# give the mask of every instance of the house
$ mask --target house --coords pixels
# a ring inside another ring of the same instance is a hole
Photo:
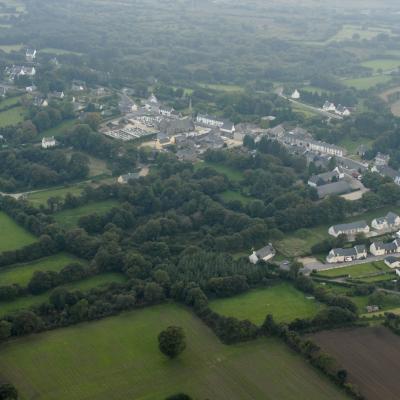
[[[161,132],[157,134],[157,138],[155,144],[155,148],[158,150],[160,150],[167,146],[169,146],[175,144],[175,138],[173,137],[168,136],[166,133]]]
[[[224,119],[223,124],[220,128],[220,130],[222,133],[226,133],[232,135],[235,133],[235,127],[233,123],[229,121],[225,120]]]
[[[384,217],[382,217],[374,219],[371,224],[372,228],[379,230],[386,230],[391,229],[389,230],[394,230],[400,227],[400,217],[396,214],[392,212],[390,212]]]
[[[72,83],[71,90],[75,92],[79,92],[87,90],[86,89],[86,83],[82,81],[74,80]]]
[[[323,106],[322,109],[323,111],[330,112],[336,112],[336,108],[335,104],[328,101],[326,101]]]
[[[384,261],[387,266],[392,269],[400,267],[400,259],[392,256],[387,256]]]
[[[372,243],[370,247],[370,252],[375,256],[380,256],[388,254],[396,253],[400,253],[400,240],[398,239],[397,239],[392,242],[386,243],[379,241]]]
[[[368,224],[364,221],[357,221],[352,223],[336,225],[329,228],[328,233],[332,236],[337,237],[341,235],[341,234],[348,235],[353,236],[351,235],[356,235],[360,233],[362,233],[366,234],[370,232],[370,228]]]
[[[334,170],[329,172],[323,173],[316,175],[311,176],[308,181],[308,185],[312,187],[315,187],[325,185],[329,183],[336,182],[344,178],[344,174],[343,173],[339,168],[335,168]]]
[[[1,97],[5,97],[7,92],[7,88],[3,86],[0,86],[0,95]]]
[[[389,155],[378,152],[376,156],[375,157],[374,162],[375,166],[387,166],[390,160],[390,156]]]
[[[167,117],[172,117],[175,113],[175,112],[174,108],[170,107],[161,106],[158,111],[160,115]]]
[[[335,112],[337,114],[341,116],[342,116],[346,117],[351,115],[351,112],[345,107],[339,104]]]
[[[58,91],[54,91],[49,94],[49,98],[51,98],[60,100],[64,99],[65,95],[63,91],[59,92]]]
[[[291,94],[291,98],[295,100],[301,99],[300,98],[301,96],[299,91],[297,89]]]
[[[340,248],[332,249],[329,253],[326,259],[328,263],[335,263],[350,262],[355,260],[359,260],[367,258],[368,253],[366,248],[363,244],[352,248]]]
[[[360,156],[360,157],[364,157],[367,151],[368,151],[368,147],[366,145],[362,144],[358,146],[356,150],[356,154]]]
[[[153,104],[154,105],[158,104],[158,100],[156,96],[155,96],[153,92],[148,99],[147,101],[149,104]]]
[[[56,147],[57,143],[54,137],[54,136],[50,137],[43,137],[42,140],[41,146],[43,149],[47,149]]]
[[[376,312],[380,310],[379,306],[375,305],[369,305],[365,307],[367,308],[366,309],[367,313],[369,313]]]
[[[37,87],[35,85],[31,85],[31,86],[26,87],[26,91],[27,93],[31,93],[37,90]]]
[[[120,184],[128,184],[129,182],[130,181],[139,179],[140,175],[140,173],[127,173],[129,174],[125,174],[118,177],[117,182]]]
[[[400,171],[396,171],[396,170],[386,165],[377,165],[373,167],[372,167],[371,171],[379,173],[381,176],[390,178],[398,185],[400,185]]]
[[[268,245],[258,250],[253,252],[249,257],[249,259],[252,264],[256,264],[260,261],[264,261],[266,262],[273,258],[275,256],[276,252],[272,245],[273,244],[268,244]]]
[[[28,62],[32,62],[34,61],[36,57],[37,51],[36,49],[27,49],[26,52],[26,61]]]
[[[18,66],[14,65],[11,67],[6,67],[5,72],[5,73],[12,82],[15,78],[17,78],[23,76],[33,77],[36,73],[36,69],[34,67]]]
[[[351,181],[347,180],[341,180],[339,181],[330,183],[320,186],[317,187],[318,198],[322,199],[328,196],[334,196],[334,195],[338,196],[350,193],[360,189],[354,186]]]

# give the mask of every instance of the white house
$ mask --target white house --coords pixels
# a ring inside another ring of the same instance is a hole
[[[341,105],[337,105],[339,106],[337,107],[335,113],[341,116],[342,116],[346,117],[351,115],[351,113],[349,109]]]
[[[291,98],[295,100],[301,99],[300,98],[301,96],[299,91],[297,89],[291,94]]]
[[[396,214],[392,212],[390,212],[384,217],[382,217],[374,219],[371,224],[372,228],[376,229],[377,230],[394,230],[399,228],[400,226],[400,217]]]
[[[140,175],[140,173],[127,173],[129,174],[122,175],[118,177],[117,182],[120,184],[126,184],[133,180],[139,179]]]
[[[370,252],[375,256],[380,256],[388,254],[396,253],[400,253],[400,240],[398,239],[397,239],[392,242],[388,243],[384,243],[380,241],[372,243],[370,247]]]
[[[400,259],[392,256],[388,256],[384,261],[385,263],[388,267],[393,269],[396,268],[396,270],[397,275],[399,275],[397,272],[398,271],[400,272],[397,268],[399,268],[400,266]]]
[[[323,111],[330,112],[336,112],[336,108],[335,104],[328,101],[326,101],[323,106],[322,109]]]
[[[26,59],[28,62],[32,62],[34,61],[36,57],[37,51],[36,49],[27,49],[26,52]]]
[[[337,263],[348,262],[367,258],[368,253],[366,248],[363,244],[359,246],[356,246],[352,248],[347,249],[341,248],[332,249],[329,253],[326,259],[328,263]]]
[[[378,152],[376,156],[375,157],[375,161],[374,159],[375,166],[384,166],[388,165],[389,161],[390,161],[390,157],[389,155]]]
[[[350,236],[353,236],[362,233],[366,234],[370,232],[370,228],[368,224],[364,221],[356,221],[356,222],[345,224],[336,225],[329,228],[328,233],[332,236],[337,237],[343,234]]]
[[[43,149],[47,149],[56,147],[57,143],[54,137],[54,136],[50,137],[44,137],[42,138],[42,142],[41,146]]]
[[[268,244],[268,245],[258,250],[253,252],[249,257],[249,261],[253,264],[257,264],[261,260],[266,262],[273,258],[275,256],[276,252],[272,245],[273,244]]]

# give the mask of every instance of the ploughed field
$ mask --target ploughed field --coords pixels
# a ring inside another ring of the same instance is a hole
[[[38,400],[117,400],[124,399],[147,400],[159,400],[178,392],[186,392],[196,399],[235,400],[339,400],[348,399],[340,390],[282,343],[272,339],[264,339],[233,346],[226,346],[220,343],[212,331],[188,310],[178,305],[168,304],[125,313],[99,321],[82,324],[10,341],[0,346],[0,377],[14,382],[23,400],[33,399]],[[168,325],[178,325],[183,327],[187,336],[187,348],[176,360],[169,360],[158,351],[157,334]]]
[[[349,329],[320,332],[312,336],[312,339],[324,350],[335,357],[339,362],[349,373],[349,380],[358,385],[363,395],[369,400],[398,400],[400,397],[400,381],[399,377],[400,365],[400,337],[380,325],[379,327]]]

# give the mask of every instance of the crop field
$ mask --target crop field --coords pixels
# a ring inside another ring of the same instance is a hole
[[[107,201],[95,202],[73,209],[64,210],[55,214],[54,215],[55,220],[66,228],[71,228],[77,225],[78,222],[81,217],[87,215],[94,213],[103,214],[119,204],[118,202],[110,200]]]
[[[106,273],[87,278],[81,281],[75,282],[61,286],[69,290],[77,290],[86,291],[91,289],[97,287],[111,283],[121,283],[125,281],[125,277],[123,275],[115,273]],[[28,296],[20,297],[12,301],[6,302],[0,302],[0,317],[23,309],[28,309],[46,302],[49,298],[51,291],[35,296]]]
[[[398,373],[400,366],[400,338],[384,327],[376,326],[378,327],[350,329],[320,332],[312,336],[313,340],[324,350],[333,355],[349,373],[349,380],[357,384],[362,392],[368,400],[398,400],[400,389],[400,381],[398,378]]]
[[[383,84],[389,82],[391,79],[391,77],[387,75],[378,75],[376,76],[375,76],[360,78],[345,79],[341,81],[341,82],[347,86],[352,87],[359,90],[366,90],[371,88],[379,84]]]
[[[23,287],[27,285],[35,272],[38,271],[59,271],[68,264],[77,262],[81,264],[86,264],[86,261],[66,253],[59,253],[59,254],[23,264],[16,264],[9,267],[0,269],[0,286],[12,285],[13,284],[18,284]]]
[[[25,109],[22,107],[16,107],[9,109],[10,110],[0,112],[0,128],[3,127],[14,125],[24,121],[24,118],[26,114]]]
[[[390,268],[382,261],[378,262],[373,262],[356,265],[347,267],[337,268],[329,270],[319,272],[318,275],[331,278],[347,275],[352,278],[356,278],[365,277],[366,275],[370,275],[377,274],[385,272],[391,272]]]
[[[33,243],[38,239],[23,228],[18,225],[7,215],[3,212],[0,212],[0,252],[8,251],[17,249]]]
[[[206,167],[211,168],[218,172],[219,173],[224,175],[230,180],[234,182],[236,181],[237,182],[243,180],[243,176],[242,172],[233,168],[220,164],[208,162],[200,162],[196,164],[195,165],[195,169],[206,168]]]
[[[147,400],[159,400],[178,392],[185,392],[197,399],[232,400],[345,400],[346,396],[283,344],[273,339],[263,340],[232,346],[226,346],[220,343],[211,330],[185,308],[170,304],[124,313],[118,316],[27,337],[0,345],[0,373],[3,378],[12,381],[18,389],[22,400],[32,399],[41,400],[117,400],[124,399]],[[184,328],[187,338],[187,348],[176,360],[169,360],[158,351],[157,336],[160,330],[171,325],[178,325]]]
[[[324,306],[312,299],[307,299],[305,295],[289,284],[284,283],[264,289],[252,290],[246,293],[233,297],[215,300],[210,303],[210,308],[221,315],[235,317],[239,319],[248,319],[254,323],[260,325],[264,320],[267,314],[272,314],[277,322],[290,322],[296,318],[303,318],[312,317]]]
[[[28,199],[34,206],[47,205],[47,200],[51,197],[59,197],[63,199],[69,193],[75,195],[80,195],[84,188],[84,183],[76,185],[51,189],[40,191],[35,192],[28,195]]]

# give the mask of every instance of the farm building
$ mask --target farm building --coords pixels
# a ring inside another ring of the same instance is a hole
[[[268,261],[274,257],[276,253],[275,249],[273,248],[272,244],[268,244],[268,245],[258,250],[253,252],[249,257],[250,262],[254,264],[256,264],[260,261]]]
[[[332,236],[337,237],[342,234],[353,236],[362,233],[366,234],[370,232],[370,228],[366,221],[357,221],[352,223],[336,225],[329,228],[328,233]]]
[[[365,259],[368,255],[366,247],[363,245],[359,245],[361,246],[356,246],[352,248],[347,249],[341,248],[332,249],[329,253],[327,257],[327,263],[335,263],[348,262],[356,260]]]

